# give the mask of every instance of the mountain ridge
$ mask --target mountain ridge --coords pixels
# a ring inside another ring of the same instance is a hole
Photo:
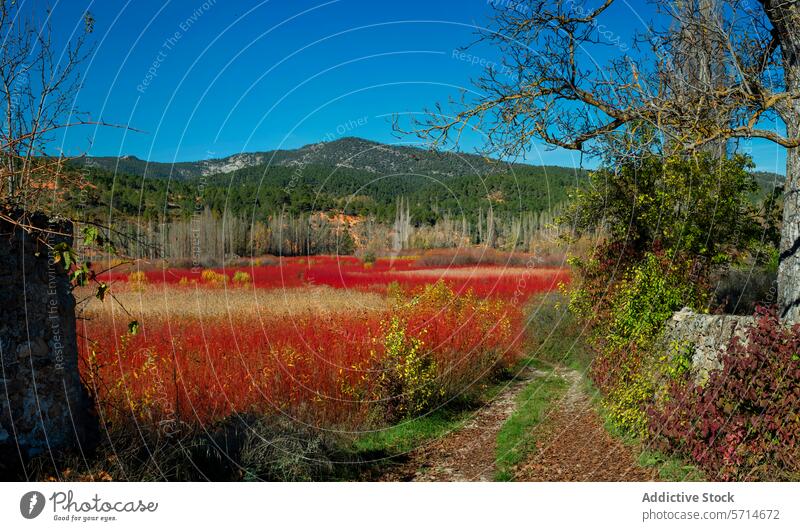
[[[485,175],[489,173],[505,173],[515,167],[534,167],[528,164],[509,163],[472,154],[444,151],[440,152],[407,145],[391,145],[355,137],[345,137],[333,141],[308,144],[296,149],[283,149],[240,153],[218,158],[170,163],[148,161],[132,155],[119,156],[89,156],[76,159],[75,163],[80,166],[94,167],[131,175],[156,178],[172,178],[182,180],[229,173],[245,168],[267,164],[274,166],[303,166],[311,164],[322,166],[343,167],[373,173],[377,175],[398,174],[420,174],[446,177],[472,175]]]

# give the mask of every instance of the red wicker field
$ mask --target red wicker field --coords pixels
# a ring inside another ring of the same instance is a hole
[[[314,285],[322,285],[342,289],[353,289],[385,292],[388,285],[394,282],[406,289],[411,289],[442,280],[460,294],[470,290],[480,297],[509,297],[516,293],[521,297],[555,288],[559,282],[567,281],[567,273],[560,269],[496,265],[448,265],[436,267],[416,266],[414,260],[406,258],[380,259],[371,264],[366,264],[355,257],[315,256],[298,258],[281,258],[271,265],[254,265],[236,268],[194,269],[161,269],[141,272],[150,284],[208,284],[202,276],[210,271],[225,277],[216,281],[231,283],[237,272],[244,272],[249,276],[252,287],[265,289],[292,288]],[[129,275],[125,273],[111,273],[104,276],[107,281],[127,281]]]
[[[277,264],[214,270],[165,269],[140,273],[107,275],[117,302],[91,303],[85,308],[81,328],[82,369],[95,394],[104,423],[132,422],[168,429],[209,424],[235,414],[280,412],[314,425],[357,430],[376,417],[388,420],[419,414],[462,394],[520,359],[524,322],[521,307],[533,294],[554,289],[569,278],[562,270],[496,266],[418,267],[409,259],[381,260],[369,265],[349,256],[281,259]],[[142,324],[136,336],[126,333],[131,316]]]

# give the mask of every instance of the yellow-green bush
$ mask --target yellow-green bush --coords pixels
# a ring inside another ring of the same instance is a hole
[[[129,287],[133,290],[144,290],[148,283],[148,280],[145,273],[142,271],[134,271],[128,275],[128,281]]]
[[[634,369],[627,371],[627,373],[616,386],[612,387],[602,401],[604,407],[608,413],[608,418],[614,426],[625,431],[642,437],[647,435],[648,429],[648,419],[644,407],[652,398],[654,394],[654,385],[646,371]]]
[[[224,285],[228,279],[227,275],[222,273],[218,273],[210,269],[206,269],[201,272],[201,280],[206,283],[212,286]]]
[[[244,271],[236,271],[232,279],[234,284],[238,286],[245,286],[251,284],[251,278],[250,274]]]
[[[667,253],[648,253],[624,273],[608,299],[603,316],[596,329],[598,353],[592,367],[592,379],[605,394],[603,402],[614,425],[621,430],[641,435],[647,434],[646,407],[654,401],[659,386],[657,382],[666,378],[676,378],[688,370],[685,354],[662,352],[664,346],[658,340],[664,323],[677,310],[684,306],[701,308],[706,292],[702,286],[688,278],[691,264]]]
[[[424,341],[407,333],[405,323],[397,317],[392,317],[385,325],[383,340],[384,354],[378,385],[380,397],[386,402],[388,415],[395,418],[405,418],[421,413],[430,408],[442,393],[436,383],[436,363],[430,354],[424,350]]]

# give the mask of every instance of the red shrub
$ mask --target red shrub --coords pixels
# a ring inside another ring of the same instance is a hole
[[[662,408],[650,410],[651,432],[671,448],[687,454],[709,473],[722,480],[798,479],[800,472],[800,324],[790,329],[782,326],[773,311],[758,310],[756,324],[749,330],[746,345],[734,339],[722,360],[724,368],[711,374],[708,382],[702,387],[689,382],[674,385],[669,399]]]

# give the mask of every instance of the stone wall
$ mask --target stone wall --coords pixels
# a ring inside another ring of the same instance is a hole
[[[754,318],[747,316],[697,314],[685,308],[678,312],[667,322],[664,337],[667,346],[679,343],[690,345],[693,349],[692,364],[692,371],[696,382],[701,383],[706,381],[710,371],[721,368],[721,355],[735,335],[745,342],[745,329],[754,324]]]
[[[75,303],[64,269],[60,263],[54,263],[51,249],[34,235],[4,221],[0,221],[0,394],[0,457],[9,467],[9,459],[19,462],[35,455],[84,443],[91,432],[92,420],[90,401],[80,381],[78,366],[75,314]],[[46,218],[39,216],[31,220],[31,225],[67,234],[73,233],[70,223],[51,224]],[[72,243],[72,236],[61,236],[39,232],[39,236],[52,246],[60,242]]]

